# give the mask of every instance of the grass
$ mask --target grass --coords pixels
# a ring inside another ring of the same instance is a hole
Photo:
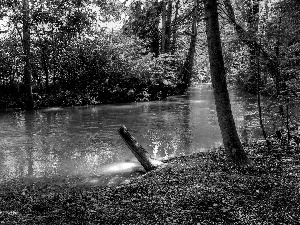
[[[134,178],[124,184],[108,187],[90,187],[79,185],[80,179],[75,177],[70,178],[66,177],[26,181],[18,180],[5,183],[0,186],[0,222],[4,224],[139,224],[276,224],[300,224],[300,159],[299,154],[295,148],[283,149],[275,144],[269,154],[263,144],[255,144],[245,147],[252,164],[248,167],[243,169],[236,169],[227,164],[222,150],[179,157],[169,160],[167,166]]]

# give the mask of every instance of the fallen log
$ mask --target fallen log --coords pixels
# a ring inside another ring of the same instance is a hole
[[[159,166],[165,163],[155,159],[140,145],[130,133],[124,125],[122,125],[119,130],[119,133],[122,138],[128,147],[132,152],[147,172],[155,169]]]

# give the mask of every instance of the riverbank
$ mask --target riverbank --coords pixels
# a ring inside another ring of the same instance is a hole
[[[168,166],[132,179],[125,184],[112,187],[89,187],[78,185],[78,178],[65,178],[35,181],[23,183],[19,181],[2,184],[0,194],[0,221],[4,224],[299,224],[300,219],[300,159],[296,148],[284,150],[279,146],[274,146],[269,155],[263,144],[255,144],[245,147],[252,163],[248,168],[241,170],[234,169],[226,164],[224,154],[222,150],[200,153],[168,160]]]
[[[163,83],[164,80],[154,80],[150,84],[148,80],[138,79],[132,80],[121,80],[120,83],[107,85],[107,84],[100,85],[100,87],[95,88],[86,88],[82,90],[73,89],[73,85],[69,85],[65,87],[55,87],[51,88],[51,91],[47,92],[43,89],[34,89],[33,95],[34,109],[38,109],[50,107],[64,107],[77,106],[94,105],[107,104],[122,103],[146,101],[150,101],[161,100],[173,95],[182,94],[182,91],[179,90],[176,82],[168,82]],[[26,102],[23,89],[19,89],[16,87],[2,87],[0,84],[0,111],[10,111],[14,109],[18,110],[21,109],[26,109]],[[98,82],[90,82],[94,84]]]

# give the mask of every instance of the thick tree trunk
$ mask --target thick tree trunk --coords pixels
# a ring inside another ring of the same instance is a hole
[[[206,19],[207,39],[212,83],[214,91],[216,109],[220,128],[227,157],[229,161],[238,166],[243,166],[248,164],[248,159],[244,151],[237,133],[233,117],[230,103],[229,94],[227,88],[226,77],[223,57],[222,52],[218,17],[217,4],[217,0],[204,0],[205,11]]]
[[[28,0],[23,0],[23,39],[24,59],[25,63],[24,70],[24,74],[25,94],[26,108],[29,109],[33,109],[34,107],[33,97],[32,92],[32,86],[30,62],[30,32],[29,13],[29,9]]]
[[[121,126],[120,130],[119,128],[119,133],[129,148],[141,164],[147,172],[155,169],[159,166],[163,164],[162,162],[154,159],[151,156],[135,139],[129,132],[125,126]]]

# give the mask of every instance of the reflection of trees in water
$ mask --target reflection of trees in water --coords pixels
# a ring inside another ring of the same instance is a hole
[[[212,90],[207,85],[203,85],[200,89],[196,89],[193,94],[192,98],[190,100],[191,121],[190,125],[192,132],[192,147],[191,151],[197,152],[202,151],[206,151],[212,147],[217,147],[221,145],[222,140],[218,123],[218,121],[215,109],[214,98]]]
[[[86,118],[82,118],[87,114],[80,113],[80,110],[65,110],[67,111],[51,112],[36,112],[35,123],[34,148],[34,155],[39,158],[35,163],[35,173],[43,175],[64,174],[70,174],[79,173],[80,170],[86,173],[93,170],[105,162],[111,162],[115,156],[114,152],[112,151],[113,147],[103,139],[103,136],[99,130],[95,128],[95,132],[90,132],[89,129],[85,129],[84,124]],[[91,120],[95,118],[88,118]],[[93,115],[97,117],[99,115]]]
[[[207,119],[208,123],[213,126],[219,126],[218,121],[217,115],[216,112],[216,108],[214,98],[213,92],[211,91],[205,91],[207,92],[202,92],[202,94],[206,94],[202,97],[207,100],[207,102],[208,108],[206,108],[207,114],[207,118],[204,118],[202,117],[198,119]]]
[[[34,175],[34,157],[33,153],[34,149],[34,139],[33,132],[34,126],[33,121],[34,115],[34,111],[29,111],[24,113],[18,112],[13,114],[13,118],[14,126],[10,125],[9,129],[10,129],[9,135],[11,135],[9,138],[10,141],[6,143],[8,145],[2,150],[4,151],[2,164],[1,167],[4,171],[3,172],[4,179],[5,178],[26,177]],[[21,131],[21,135],[17,134]]]
[[[213,126],[219,126],[218,121],[218,120],[215,109],[212,109],[210,108],[207,114],[207,118],[206,118],[208,123]]]
[[[238,133],[242,140],[242,141],[247,142],[251,141],[252,138],[256,138],[261,136],[261,132],[260,127],[257,106],[257,97],[254,95],[237,90],[232,90],[230,94],[232,107],[235,121]]]
[[[147,127],[147,134],[144,138],[150,140],[152,149],[154,154],[158,154],[160,156],[166,156],[184,154],[188,154],[197,151],[203,151],[203,150],[213,146],[219,146],[221,138],[216,115],[212,91],[208,91],[204,88],[203,92],[198,90],[193,90],[189,92],[187,96],[174,97],[169,100],[171,101],[166,103],[162,109],[156,111],[156,117],[151,120]],[[173,104],[167,104],[171,102]]]
[[[190,109],[189,104],[179,102],[173,103],[168,105],[168,103],[160,105],[155,108],[155,115],[148,121],[146,130],[146,134],[143,134],[144,139],[148,140],[150,143],[150,149],[148,149],[154,156],[159,157],[169,157],[174,155],[178,155],[182,153],[186,153],[190,149],[191,141],[191,131],[189,126],[190,122]]]
[[[54,112],[45,112],[37,111],[29,113],[19,112],[14,114],[14,124],[9,128],[20,129],[14,134],[9,135],[16,136],[7,147],[9,154],[4,151],[5,163],[12,161],[10,168],[3,164],[1,174],[8,170],[16,174],[25,176],[30,175],[72,174],[75,170],[86,172],[96,169],[104,164],[121,161],[133,156],[117,133],[120,124],[125,124],[140,143],[144,147],[150,152],[160,157],[183,154],[188,154],[212,146],[221,141],[220,137],[212,91],[204,89],[202,90],[197,89],[189,93],[189,96],[176,96],[169,101],[142,103],[138,103],[133,106],[129,105],[121,109],[116,106],[109,106],[113,109],[102,106],[92,109],[79,109],[75,108]],[[256,117],[253,113],[257,106],[241,96],[233,96],[234,101],[232,101],[238,116],[238,120],[241,126],[241,133],[244,129],[248,130],[259,129]]]
[[[27,140],[25,144],[25,148],[27,165],[27,176],[32,176],[34,173],[34,160],[33,155],[34,147],[34,135],[33,137],[34,130],[34,126],[35,116],[34,111],[26,111],[24,115],[24,120],[25,133]]]
[[[183,149],[184,153],[190,153],[191,151],[191,147],[192,139],[191,141],[192,133],[192,132],[190,128],[191,116],[190,107],[190,102],[188,102],[185,108],[182,112],[182,120],[179,121],[183,121],[178,125],[181,125],[181,134],[180,136],[181,140],[180,142]]]
[[[3,178],[5,174],[5,157],[4,150],[5,146],[0,145],[0,183]]]

